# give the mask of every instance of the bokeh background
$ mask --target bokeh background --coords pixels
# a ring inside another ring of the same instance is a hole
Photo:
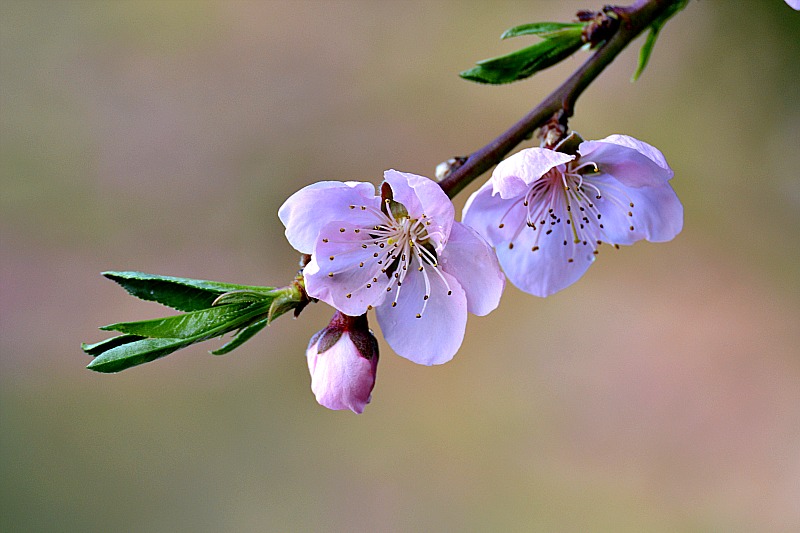
[[[0,1],[0,162],[2,166],[0,288],[0,531],[796,531],[800,529],[800,138],[800,15],[780,0],[691,2],[664,30],[642,80],[631,85],[640,37],[580,99],[572,126],[588,139],[623,132],[659,146],[677,173],[673,184],[686,206],[685,230],[672,242],[606,251],[578,284],[543,301],[508,287],[500,308],[487,318],[472,318],[457,358],[440,368],[419,367],[395,355],[384,343],[373,402],[361,417],[318,407],[310,391],[304,352],[309,336],[325,325],[332,311],[318,303],[296,320],[284,318],[225,358],[210,356],[217,340],[118,375],[92,374],[78,345],[106,338],[97,325],[170,313],[156,304],[136,301],[98,273],[124,269],[250,284],[283,284],[296,269],[297,255],[284,240],[276,210],[291,192],[320,179],[379,181],[386,167],[429,175],[440,161],[478,149],[525,113],[583,61],[579,55],[525,83],[502,87],[478,86],[456,77],[477,60],[510,51],[533,39],[497,40],[505,28],[538,20],[568,20],[592,2],[522,2]]]

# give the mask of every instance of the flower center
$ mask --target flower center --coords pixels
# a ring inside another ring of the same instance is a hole
[[[425,289],[416,318],[422,318],[431,294],[431,276],[438,276],[446,286],[448,296],[452,294],[449,284],[440,270],[437,254],[426,229],[431,223],[427,216],[423,213],[419,219],[411,218],[403,205],[390,199],[384,199],[384,209],[380,210],[366,206],[360,208],[373,212],[378,219],[378,223],[364,230],[367,235],[360,246],[364,249],[373,249],[371,259],[377,263],[383,276],[375,276],[365,284],[365,288],[395,292],[391,306],[396,307],[405,279],[414,269],[421,274]],[[363,269],[366,263],[360,262],[358,267]]]
[[[593,255],[598,253],[596,246],[608,242],[618,248],[618,244],[609,241],[604,229],[603,210],[616,209],[627,211],[628,217],[633,217],[634,204],[623,190],[605,181],[601,182],[594,179],[600,172],[598,165],[593,162],[573,161],[550,169],[544,176],[531,184],[526,193],[515,201],[504,214],[503,219],[522,202],[525,214],[525,225],[520,225],[509,243],[509,248],[513,249],[515,240],[526,227],[536,234],[530,251],[537,252],[545,239],[559,239],[563,245],[578,244],[592,248]],[[620,196],[628,200],[627,206],[622,203]],[[635,229],[631,219],[630,232]],[[614,194],[603,194],[601,188],[606,191]],[[569,257],[567,262],[573,262],[575,258]],[[500,229],[505,226],[501,218]]]

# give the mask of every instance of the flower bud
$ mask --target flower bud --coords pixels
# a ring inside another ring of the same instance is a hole
[[[319,404],[333,410],[349,409],[358,414],[362,413],[371,396],[375,382],[378,359],[378,343],[368,327],[366,315],[352,317],[337,311],[327,327],[317,333],[311,338],[307,351],[307,357],[311,380],[311,387]]]

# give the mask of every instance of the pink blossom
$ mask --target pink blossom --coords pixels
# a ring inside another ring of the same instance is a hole
[[[792,8],[796,10],[800,10],[800,0],[785,0],[788,5]]]
[[[496,250],[500,263],[511,282],[525,292],[544,297],[563,289],[578,280],[594,261],[601,244],[628,245],[642,239],[659,242],[671,240],[682,230],[683,208],[669,182],[673,173],[660,151],[650,145],[627,136],[612,135],[602,140],[580,142],[576,152],[566,147],[575,145],[577,136],[571,137],[555,150],[532,148],[520,151],[499,164],[488,182],[468,199],[462,218],[464,222],[477,230]]]
[[[366,316],[352,317],[337,312],[327,327],[313,336],[307,350],[307,360],[312,380],[311,387],[319,403],[329,409],[338,410],[349,409],[358,414],[362,413],[366,404],[370,402],[372,392],[375,382],[379,354],[377,341],[369,330]]]
[[[359,316],[374,308],[385,339],[398,354],[420,364],[441,364],[451,359],[463,341],[468,312],[483,316],[497,307],[504,285],[504,278],[492,249],[475,231],[455,221],[453,205],[438,185],[426,177],[388,170],[379,196],[371,184],[356,182],[322,182],[310,185],[292,195],[279,210],[279,216],[286,227],[286,235],[292,247],[313,257],[303,272],[307,295],[326,302],[347,315]]]

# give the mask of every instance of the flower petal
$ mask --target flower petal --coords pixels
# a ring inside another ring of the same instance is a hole
[[[499,194],[501,198],[506,199],[522,196],[527,190],[529,185],[543,176],[551,169],[561,164],[564,164],[576,158],[574,156],[552,150],[540,148],[529,148],[516,153],[499,163],[492,174],[491,181],[493,185],[493,194]]]
[[[525,212],[521,199],[514,198],[505,200],[499,195],[493,195],[493,183],[489,181],[469,197],[462,212],[462,220],[464,224],[472,228],[492,246],[498,246],[503,243],[509,242],[513,237],[519,225],[525,223]]]
[[[501,269],[494,251],[475,230],[458,222],[454,222],[447,245],[441,256],[443,270],[456,278],[464,290],[467,298],[467,310],[471,313],[481,316],[488,314],[498,306],[505,284],[505,276]]]
[[[322,228],[311,261],[303,270],[308,296],[322,300],[347,315],[356,316],[365,313],[370,305],[377,306],[383,301],[388,278],[381,272],[387,252],[375,245],[367,231],[350,223],[340,222],[330,222]]]
[[[361,210],[361,206],[380,208],[380,198],[375,196],[375,188],[371,183],[324,181],[309,185],[290,196],[279,209],[278,216],[285,226],[287,239],[294,248],[302,253],[311,254],[321,228],[329,222],[346,220],[357,224],[362,218],[375,217],[366,210]],[[351,205],[358,206],[351,210]]]
[[[455,210],[450,200],[438,184],[426,177],[394,170],[388,170],[384,172],[384,180],[391,186],[394,201],[403,204],[412,219],[422,219],[424,214],[431,224],[426,227],[428,233],[437,251],[441,250],[449,236],[452,224],[454,220]]]
[[[449,274],[440,270],[441,276],[432,271],[436,268],[428,265],[424,273],[416,269],[410,270],[401,287],[396,307],[392,307],[390,298],[386,299],[382,305],[376,309],[376,315],[385,339],[396,353],[416,363],[424,365],[442,364],[452,359],[463,341],[467,318],[467,302],[464,290],[455,278]],[[427,305],[423,313],[424,297],[426,293],[425,279],[426,275],[430,289]],[[422,314],[421,318],[416,318],[416,314]]]
[[[580,144],[579,149],[581,160],[591,161],[597,164],[601,172],[612,176],[625,185],[632,187],[653,186],[661,185],[671,179],[674,174],[660,151],[648,144],[624,135],[612,135],[602,140],[594,141],[586,141]]]
[[[539,226],[535,229],[525,226],[511,243],[499,246],[496,250],[499,261],[509,280],[520,289],[536,296],[545,297],[565,288],[579,279],[593,262],[596,243],[588,240],[575,242],[571,226],[565,223],[568,218],[568,214],[563,206],[557,206],[553,213],[561,222]]]
[[[602,221],[604,226],[601,239],[606,242],[627,245],[643,239],[653,242],[662,242],[672,240],[683,228],[683,206],[669,183],[650,187],[626,187],[611,176],[593,176],[590,181],[602,191],[602,199],[594,201],[603,216]]]

